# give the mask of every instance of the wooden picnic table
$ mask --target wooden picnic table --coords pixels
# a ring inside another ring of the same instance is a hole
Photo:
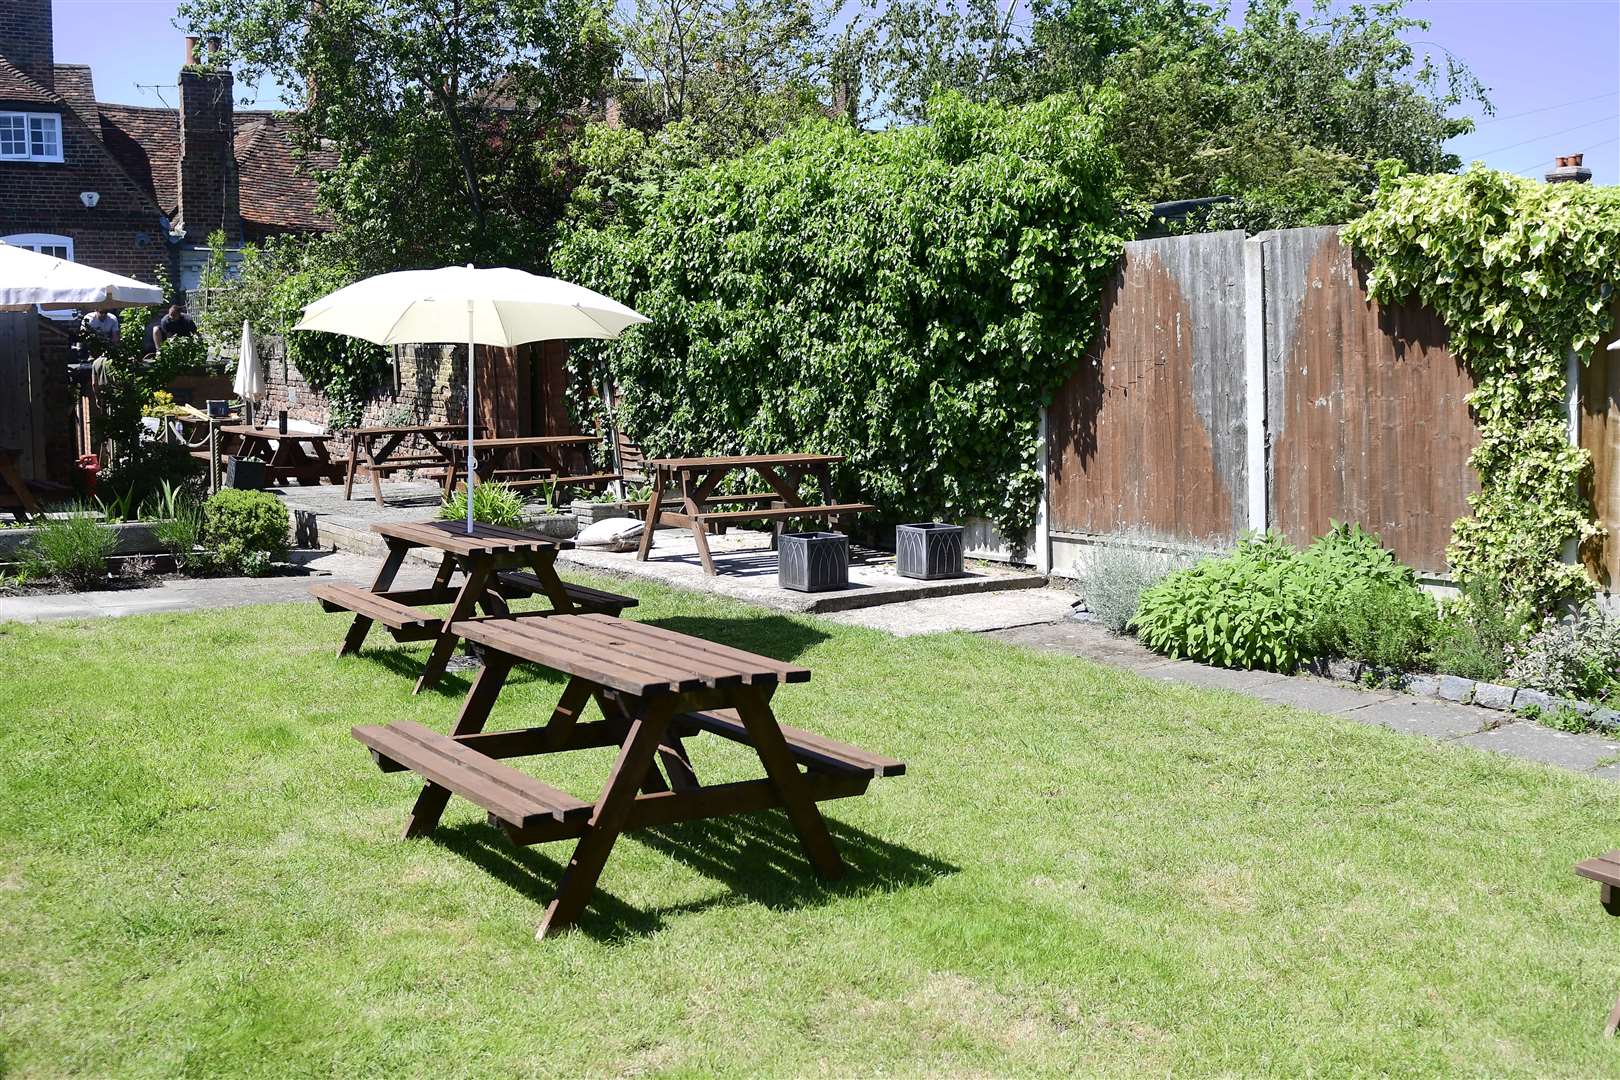
[[[343,468],[330,460],[327,445],[335,435],[292,431],[282,434],[277,428],[240,424],[228,424],[218,427],[222,454],[264,462],[266,482],[273,486],[282,486],[292,481],[308,485],[322,482],[341,483],[343,478]]]
[[[824,517],[834,529],[842,515],[871,511],[874,505],[861,503],[809,503],[800,493],[805,478],[816,477],[823,499],[831,493],[830,466],[845,460],[839,455],[798,453],[651,459],[644,464],[650,473],[652,490],[637,559],[646,561],[656,528],[661,524],[691,529],[706,574],[716,575],[705,533],[712,526],[722,532],[728,524],[754,520],[772,521],[771,549],[776,549],[783,521],[795,517]],[[732,473],[754,473],[769,491],[723,495],[717,489]],[[663,504],[666,493],[679,489],[680,510],[669,510]],[[738,505],[748,509],[717,511],[710,508],[719,505]]]
[[[518,846],[575,838],[579,839],[537,932],[539,939],[579,919],[621,831],[782,807],[813,866],[823,877],[838,878],[846,869],[816,803],[863,794],[872,778],[903,774],[904,763],[778,723],[769,705],[779,684],[808,681],[809,669],[653,626],[599,614],[561,615],[543,620],[488,619],[455,624],[454,630],[485,647],[485,664],[448,736],[409,721],[353,728],[384,771],[411,770],[426,780],[403,830],[406,838],[432,833],[453,793],[478,805]],[[569,677],[545,725],[485,734],[484,725],[513,665],[532,662]],[[586,802],[502,763],[502,759],[617,746],[617,757],[595,802]],[[765,778],[705,785],[699,781],[684,740],[704,732],[753,748],[765,772]],[[585,721],[581,715],[594,699],[602,719]]]
[[[406,469],[429,468],[453,469],[456,455],[455,450],[444,442],[446,438],[466,430],[465,425],[447,424],[397,425],[361,428],[353,431],[346,469],[344,498],[350,501],[357,469],[363,467],[368,471],[377,505],[385,505],[380,482],[380,474]],[[405,456],[399,456],[400,447],[413,438],[424,445],[407,450]]]
[[[1620,879],[1620,849],[1576,863],[1574,870],[1577,875],[1597,882],[1600,886],[1600,904],[1610,916],[1620,916]],[[1617,999],[1608,1016],[1604,1031],[1605,1037],[1612,1037],[1620,1027],[1620,999]]]
[[[473,441],[474,458],[487,450],[491,462],[506,461],[506,468],[475,466],[481,482],[487,480],[499,482],[515,488],[551,486],[550,502],[555,505],[559,491],[574,486],[600,486],[622,479],[619,473],[573,473],[565,464],[562,454],[565,449],[600,444],[601,438],[591,435],[533,436],[477,438]],[[467,439],[448,440],[445,445],[459,450],[446,474],[444,491],[447,499],[454,490],[458,478],[465,475]],[[525,453],[532,453],[539,461],[538,465],[524,466],[522,458]]]
[[[563,582],[554,570],[557,553],[574,545],[530,532],[478,523],[469,536],[463,521],[378,522],[370,527],[383,537],[389,553],[369,589],[345,583],[318,583],[309,590],[327,612],[352,611],[355,619],[337,652],[340,656],[359,651],[373,624],[381,622],[397,641],[434,640],[434,646],[413,691],[418,693],[439,681],[461,636],[457,631],[481,609],[489,616],[509,616],[508,600],[522,596],[545,595],[552,607],[511,616],[515,618],[533,618],[577,611],[618,612],[638,602],[633,598]],[[444,553],[433,584],[426,588],[394,590],[392,585],[408,553],[423,547]],[[444,617],[422,610],[422,605],[450,604]],[[451,584],[457,572],[463,577],[459,586]]]

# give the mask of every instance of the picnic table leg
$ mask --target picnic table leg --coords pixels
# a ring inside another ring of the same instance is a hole
[[[681,736],[670,730],[659,747],[658,753],[673,789],[678,792],[686,792],[698,789],[701,785],[693,768]]]
[[[358,464],[358,451],[362,436],[356,435],[351,441],[347,461],[344,495],[345,502],[352,499],[352,490]]]
[[[560,613],[573,613],[576,609],[555,569],[556,548],[534,551],[531,563],[533,570],[554,610]]]
[[[388,592],[408,552],[408,547],[390,542],[389,553],[370,588],[373,593]],[[358,652],[369,633],[373,620],[367,616],[356,614],[351,626],[339,648],[337,655],[342,656]]]
[[[451,625],[472,615],[479,600],[492,579],[492,569],[487,560],[478,559],[467,568],[467,577],[452,607],[443,620],[441,630],[413,692],[418,693],[434,685],[443,674],[459,639],[450,629]]]
[[[846,868],[814,800],[806,789],[805,783],[765,698],[753,687],[739,687],[736,691],[736,708],[769,778],[781,798],[789,818],[813,866],[824,878],[837,879],[844,875]]]
[[[649,705],[641,704],[596,806],[587,830],[580,839],[559,882],[557,894],[548,907],[536,934],[537,940],[576,921],[587,904],[656,753],[673,710],[673,700],[662,696]]]
[[[694,483],[691,473],[683,473],[681,483],[685,511],[691,523],[691,530],[706,576],[716,576],[717,572],[714,566],[708,544],[707,534],[708,526],[706,522],[691,519],[702,512],[706,501],[706,491],[711,490],[718,483],[719,475],[711,474],[706,480]]]
[[[450,733],[451,737],[481,732],[513,665],[513,658],[501,653],[493,653],[487,659],[484,667],[476,678],[455,724]],[[406,839],[428,835],[435,829],[452,794],[447,789],[430,782],[423,787],[407,819],[402,836]]]
[[[646,561],[648,556],[660,515],[664,478],[664,471],[662,467],[654,467],[651,480],[651,488],[644,528],[637,554],[638,561]]]

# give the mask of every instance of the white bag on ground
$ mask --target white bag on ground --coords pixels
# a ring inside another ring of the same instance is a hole
[[[601,547],[614,552],[625,552],[637,549],[645,526],[644,521],[627,516],[596,521],[579,532],[574,539],[575,545],[581,547]]]

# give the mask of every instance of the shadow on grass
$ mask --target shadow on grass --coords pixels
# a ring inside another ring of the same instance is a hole
[[[716,643],[756,653],[784,662],[793,661],[813,646],[828,639],[829,635],[809,623],[775,615],[756,617],[724,617],[685,615],[674,616],[645,620],[648,624]]]
[[[640,842],[726,885],[727,893],[697,901],[647,910],[633,908],[598,886],[577,928],[595,939],[610,941],[655,932],[676,915],[750,902],[783,911],[819,906],[840,897],[894,892],[958,872],[959,867],[828,818],[829,828],[849,869],[844,879],[825,881],[813,871],[783,811],[776,810],[635,831],[621,836],[617,843]],[[467,823],[434,831],[434,842],[473,862],[535,903],[536,926],[555,892],[564,864],[534,848],[514,848],[499,829],[485,824]],[[560,841],[549,848],[565,858],[577,841]]]
[[[409,680],[412,687],[421,674],[429,653],[429,648],[365,647],[356,656]],[[444,697],[459,699],[465,698],[482,665],[463,667],[457,666],[467,659],[468,653],[459,650],[451,661],[452,665],[427,692]],[[506,678],[507,687],[537,682],[554,683],[560,688],[563,681],[560,676],[531,664],[518,664]]]

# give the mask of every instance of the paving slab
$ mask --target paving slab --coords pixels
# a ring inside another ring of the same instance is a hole
[[[1175,663],[1147,649],[1134,639],[1113,635],[1101,627],[1072,620],[1064,620],[1053,624],[1035,625],[990,632],[987,636],[1037,649],[1109,663],[1139,671],[1162,667]]]
[[[1332,714],[1348,712],[1386,701],[1393,696],[1393,692],[1367,690],[1308,675],[1300,675],[1262,684],[1251,691],[1255,696],[1266,701]]]
[[[1169,661],[1144,670],[1143,674],[1160,681],[1182,683],[1199,687],[1256,693],[1260,688],[1288,681],[1288,677],[1262,671],[1225,669],[1186,661]]]
[[[823,617],[833,622],[882,630],[900,637],[956,631],[983,633],[1027,626],[1051,624],[1067,618],[1077,597],[1072,593],[1059,589],[1043,588],[926,598],[904,603],[870,607],[828,614]]]
[[[1451,739],[1481,731],[1486,727],[1502,720],[1501,714],[1484,709],[1403,694],[1395,694],[1337,714],[1347,719],[1388,728],[1400,732],[1440,739]]]
[[[1588,772],[1612,764],[1616,755],[1620,753],[1620,740],[1602,735],[1569,733],[1527,722],[1508,722],[1497,728],[1456,739],[1455,743],[1540,762],[1576,771]]]

